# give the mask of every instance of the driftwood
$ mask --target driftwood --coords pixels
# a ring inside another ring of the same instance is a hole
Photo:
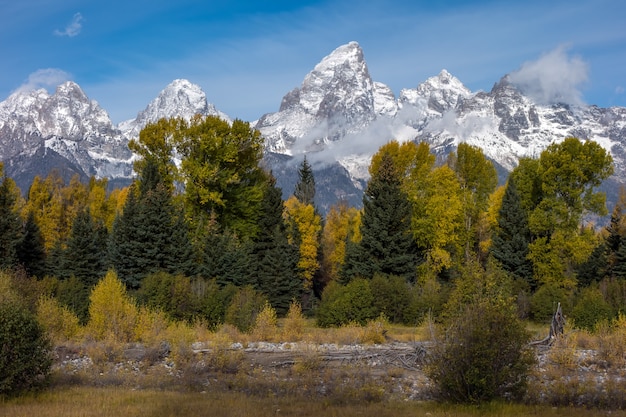
[[[549,334],[546,338],[538,341],[531,342],[531,345],[538,345],[551,346],[556,338],[564,333],[565,319],[561,309],[561,304],[559,302],[555,313],[552,318]]]

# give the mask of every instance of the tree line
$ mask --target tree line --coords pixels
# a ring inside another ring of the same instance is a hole
[[[196,117],[191,120],[163,119],[146,126],[129,146],[138,156],[134,167],[138,177],[131,186],[107,193],[107,180],[94,178],[86,185],[73,178],[68,185],[52,172],[47,178],[36,177],[24,199],[12,180],[3,175],[0,187],[0,268],[20,268],[28,275],[48,284],[49,291],[86,321],[89,292],[111,268],[138,300],[163,310],[173,317],[191,320],[200,317],[215,325],[223,321],[226,308],[234,302],[261,305],[266,299],[280,316],[286,313],[292,300],[300,301],[305,311],[316,314],[319,325],[336,325],[351,321],[362,322],[382,314],[395,322],[416,323],[430,311],[442,315],[461,277],[494,274],[507,282],[520,316],[541,320],[550,315],[556,301],[571,307],[582,326],[613,316],[626,307],[626,260],[625,192],[615,208],[609,226],[600,229],[588,221],[590,215],[606,215],[605,195],[596,189],[612,172],[612,157],[595,142],[570,138],[551,145],[536,159],[522,158],[503,186],[498,186],[496,169],[479,148],[463,143],[444,160],[438,160],[425,142],[387,143],[372,158],[361,210],[338,201],[323,218],[314,205],[315,178],[306,157],[299,166],[299,179],[291,197],[285,202],[272,174],[262,165],[263,138],[246,123],[236,119],[231,125],[217,117]],[[605,310],[583,306],[600,302]]]

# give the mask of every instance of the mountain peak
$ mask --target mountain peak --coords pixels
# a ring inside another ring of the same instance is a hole
[[[155,99],[151,101],[143,111],[139,112],[136,118],[120,123],[119,127],[127,137],[134,138],[138,136],[142,128],[149,123],[154,123],[163,118],[169,118],[180,117],[188,120],[198,114],[205,116],[210,115],[218,116],[227,121],[232,120],[225,114],[217,110],[213,104],[208,103],[206,95],[200,86],[185,79],[175,79],[162,90]]]

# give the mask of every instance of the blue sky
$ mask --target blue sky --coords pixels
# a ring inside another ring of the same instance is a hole
[[[503,75],[522,69],[520,77],[524,82],[540,84],[544,89],[564,89],[586,103],[604,106],[626,106],[626,3],[622,0],[580,0],[472,1],[448,0],[432,1],[354,0],[250,2],[246,1],[80,0],[1,0],[0,11],[0,101],[19,88],[43,87],[52,92],[57,84],[69,78],[79,84],[88,95],[106,109],[115,123],[134,117],[173,79],[186,78],[202,87],[211,103],[231,116],[251,121],[265,113],[277,111],[283,94],[300,85],[305,75],[325,56],[342,44],[355,40],[362,46],[372,79],[388,84],[397,96],[402,88],[412,88],[445,68],[473,91],[490,89]]]

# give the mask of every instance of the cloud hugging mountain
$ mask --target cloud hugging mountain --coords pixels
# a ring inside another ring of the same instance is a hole
[[[463,141],[477,146],[505,172],[513,169],[520,157],[535,157],[550,144],[570,136],[596,141],[613,155],[616,167],[613,181],[626,183],[626,107],[601,108],[583,103],[575,87],[584,77],[584,64],[575,61],[564,65],[558,50],[501,78],[489,92],[472,92],[445,70],[412,88],[402,89],[397,97],[385,84],[372,80],[361,48],[355,41],[335,49],[308,73],[300,86],[285,94],[277,112],[266,114],[251,123],[262,133],[266,144],[265,164],[273,171],[286,196],[291,193],[297,177],[297,165],[305,154],[313,164],[318,188],[317,203],[324,210],[340,198],[358,206],[367,179],[369,160],[379,147],[392,139],[426,141],[441,159]],[[5,164],[5,170],[25,191],[35,175],[47,175],[49,170],[55,168],[68,180],[71,175],[109,177],[112,184],[127,183],[133,178],[132,162],[135,157],[127,147],[128,141],[138,136],[142,127],[163,117],[191,117],[196,114],[214,115],[231,120],[211,104],[200,87],[186,80],[174,80],[133,119],[114,125],[105,110],[87,97],[77,84],[70,81],[62,83],[52,95],[42,89],[34,90],[19,89],[0,104],[0,158]]]

